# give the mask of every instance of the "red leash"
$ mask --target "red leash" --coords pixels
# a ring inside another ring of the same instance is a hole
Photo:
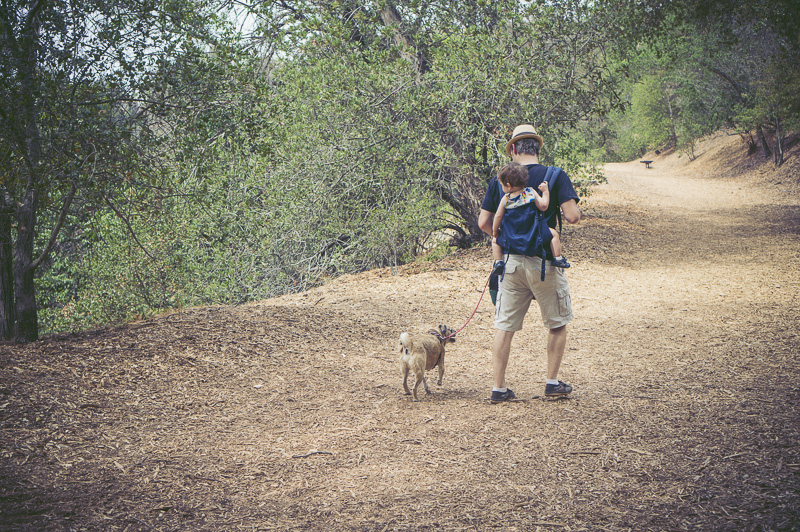
[[[460,332],[464,329],[474,316],[478,309],[484,295],[489,284],[491,278],[491,274],[487,280],[477,304],[471,315],[463,326],[455,332],[450,335],[443,337],[444,340],[454,337]]]

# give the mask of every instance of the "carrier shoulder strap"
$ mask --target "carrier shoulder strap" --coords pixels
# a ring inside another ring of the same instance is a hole
[[[551,166],[547,169],[544,181],[548,182],[548,187],[551,180],[555,178],[561,170],[559,167]],[[562,222],[561,211],[560,206],[556,211],[557,223],[557,227],[560,234],[562,227]],[[553,199],[551,197],[551,202]]]
[[[541,281],[545,281],[546,261],[545,230],[549,230],[549,226],[547,224],[542,211],[538,211],[540,236],[541,246]],[[550,187],[550,182],[561,169],[554,166],[549,166],[547,169],[544,180],[548,185],[548,190]],[[559,232],[561,229],[561,221],[560,208],[556,209]]]

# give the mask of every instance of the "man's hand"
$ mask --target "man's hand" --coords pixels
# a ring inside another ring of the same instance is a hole
[[[495,260],[493,267],[493,269],[491,275],[498,276],[502,276],[504,272],[505,266],[505,262],[502,260]]]

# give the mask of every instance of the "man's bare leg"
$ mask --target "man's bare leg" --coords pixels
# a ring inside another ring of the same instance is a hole
[[[494,387],[499,389],[506,388],[505,375],[510,353],[510,348],[514,333],[505,331],[497,330],[493,347],[493,371]]]
[[[548,361],[547,378],[553,380],[557,380],[560,367],[566,347],[567,334],[566,325],[549,330],[547,349],[547,355]]]

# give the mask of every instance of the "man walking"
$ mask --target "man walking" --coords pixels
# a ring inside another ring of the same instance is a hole
[[[541,256],[529,256],[527,251],[514,249],[505,242],[514,241],[516,226],[505,222],[498,241],[508,255],[507,262],[495,265],[494,271],[501,273],[496,302],[495,326],[497,330],[493,347],[493,387],[491,402],[496,403],[516,399],[514,392],[506,386],[505,375],[514,333],[522,328],[523,321],[533,299],[537,299],[544,325],[549,331],[547,345],[547,377],[545,395],[551,397],[565,396],[572,392],[572,386],[558,380],[558,374],[565,350],[567,335],[566,325],[573,317],[568,283],[563,270],[552,266],[552,253],[546,248],[546,266],[544,282],[541,278],[542,260]],[[506,151],[513,161],[525,166],[528,171],[528,187],[536,189],[545,179],[548,168],[538,163],[543,140],[532,126],[526,124],[516,127],[506,147]],[[579,198],[568,175],[560,169],[549,179],[550,203],[543,218],[550,228],[555,228],[559,209],[567,222],[573,224],[580,220]],[[481,207],[478,226],[491,236],[493,219],[504,193],[495,176],[490,182]],[[535,216],[535,210],[531,208],[531,216]]]

